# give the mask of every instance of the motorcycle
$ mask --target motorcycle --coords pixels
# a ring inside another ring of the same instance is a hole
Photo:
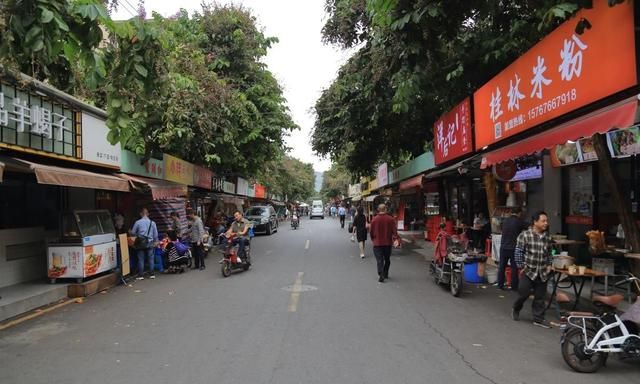
[[[447,239],[447,256],[443,259],[442,264],[437,263],[435,259],[431,261],[430,270],[436,284],[441,285],[449,285],[450,292],[454,297],[459,297],[462,291],[463,281],[464,262],[467,258],[467,254],[461,244],[455,239]]]
[[[616,312],[616,306],[624,299],[623,295],[618,294],[610,296],[593,296],[594,305],[603,309],[599,315],[587,312],[570,312],[568,317],[561,317],[561,350],[564,361],[575,371],[583,373],[593,373],[605,365],[609,354],[617,353],[622,359],[629,358],[640,358],[640,331],[638,323],[630,320],[624,320]],[[631,277],[620,283],[638,282],[639,278]],[[633,305],[640,305],[639,302]]]
[[[297,229],[299,226],[299,218],[297,214],[294,214],[292,217],[291,222],[291,226],[293,229]]]
[[[245,247],[245,255],[240,257],[237,256],[238,249],[238,245],[234,244],[235,234],[225,239],[221,251],[223,254],[223,259],[221,263],[221,270],[223,277],[229,277],[234,270],[239,270],[248,271],[251,265],[250,246],[250,241]],[[224,238],[224,235],[220,236]]]

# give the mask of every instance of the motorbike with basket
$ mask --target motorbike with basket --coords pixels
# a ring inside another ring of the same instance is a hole
[[[593,299],[594,305],[599,309],[599,313],[581,312],[571,312],[561,318],[561,348],[563,359],[573,370],[583,373],[593,373],[605,365],[610,354],[616,354],[622,359],[630,358],[635,359],[640,358],[640,299],[623,315],[617,314],[616,307],[624,298],[620,293],[609,296],[594,295]],[[634,275],[617,284],[626,284],[635,283],[637,288],[639,279]]]
[[[232,233],[229,237],[225,237],[225,235],[221,235],[221,243],[222,241],[221,251],[223,254],[223,258],[221,262],[221,271],[224,278],[230,276],[233,271],[238,270],[248,271],[251,265],[250,244],[250,239],[244,248],[244,255],[238,255],[239,246],[233,242],[238,237]]]
[[[448,285],[451,293],[454,297],[459,297],[462,292],[463,282],[464,263],[467,257],[467,253],[461,243],[455,238],[447,238],[447,255],[440,260],[432,259],[430,266],[430,271],[437,285]]]

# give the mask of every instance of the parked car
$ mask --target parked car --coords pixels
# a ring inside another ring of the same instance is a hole
[[[265,205],[263,206],[254,206],[249,208],[244,215],[246,219],[253,222],[254,233],[264,233],[270,236],[275,231],[277,231],[278,225],[277,215],[275,209],[270,205]]]
[[[315,217],[319,217],[323,219],[324,219],[324,208],[323,204],[321,200],[315,200],[312,202],[312,206],[310,215],[310,219],[312,219]]]

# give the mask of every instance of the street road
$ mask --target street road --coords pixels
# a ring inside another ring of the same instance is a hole
[[[559,331],[532,327],[529,302],[517,323],[508,317],[512,295],[481,286],[466,286],[462,298],[455,298],[430,280],[424,257],[408,248],[393,253],[389,281],[379,284],[369,242],[365,260],[359,259],[357,247],[335,219],[305,220],[297,231],[281,224],[279,233],[254,238],[252,252],[254,264],[251,270],[222,278],[216,258],[208,257],[206,271],[191,271],[181,275],[163,275],[110,290],[0,332],[0,383],[107,383],[111,384],[210,383],[280,383],[441,383],[445,384],[514,383],[640,383],[640,365],[613,360],[595,376],[572,373],[562,360],[559,347]]]

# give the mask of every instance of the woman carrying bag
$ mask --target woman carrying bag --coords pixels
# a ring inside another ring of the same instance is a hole
[[[363,258],[365,257],[364,251],[365,249],[365,242],[367,239],[367,225],[368,227],[367,219],[364,213],[364,207],[357,207],[357,213],[353,221],[353,233],[355,236],[359,246],[360,252],[360,257]]]

